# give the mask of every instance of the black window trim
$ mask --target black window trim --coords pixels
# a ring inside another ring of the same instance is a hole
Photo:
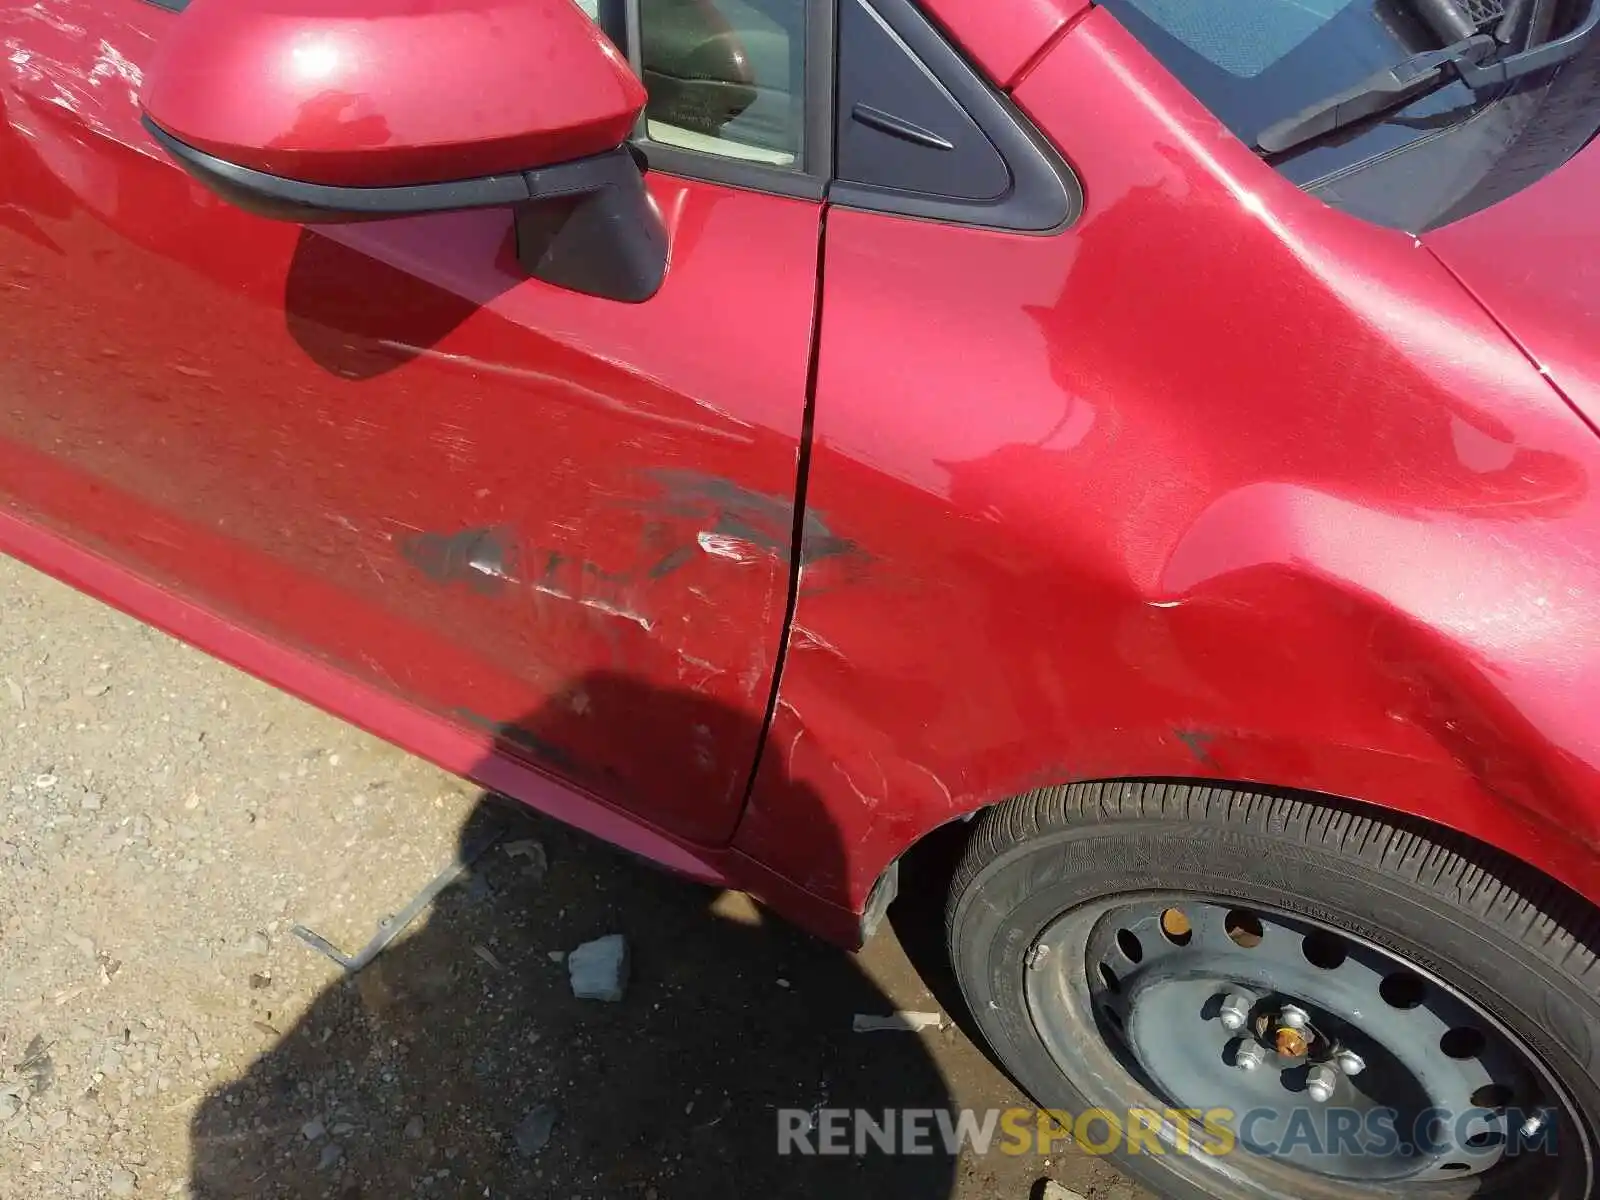
[[[631,143],[649,168],[676,177],[892,215],[1027,233],[1049,234],[1072,225],[1082,211],[1082,188],[1073,170],[1026,116],[965,57],[913,0],[806,0],[805,109],[802,160],[798,170],[671,146],[638,135]],[[861,3],[880,18],[969,114],[1002,155],[1013,178],[1013,189],[1000,204],[985,204],[898,191],[836,179],[834,167],[835,120],[850,100],[837,94],[837,11],[840,3]],[[620,0],[625,28],[618,32],[638,73],[639,0]],[[190,0],[146,0],[164,9],[180,13]]]
[[[843,207],[1012,232],[1051,235],[1072,225],[1082,212],[1083,194],[1078,178],[1055,147],[1036,128],[1031,121],[968,60],[913,0],[828,0],[833,4],[856,3],[877,19],[934,78],[987,136],[1006,164],[1012,178],[1012,189],[998,202],[986,203],[833,179],[829,188],[829,203]],[[838,114],[852,112],[855,103],[850,96],[835,95]]]
[[[833,173],[835,66],[835,13],[837,0],[807,0],[804,81],[805,114],[802,141],[802,161],[797,168],[786,168],[718,154],[685,149],[649,139],[643,133],[644,117],[632,145],[644,156],[648,168],[678,177],[820,202],[826,198]],[[630,63],[642,79],[642,65],[638,57],[641,0],[626,0],[626,31],[624,37]]]
[[[634,143],[651,169],[679,177],[829,203],[844,208],[1014,232],[1049,235],[1071,226],[1082,212],[1083,192],[1075,172],[1025,115],[955,48],[914,0],[807,0],[806,123],[801,171],[669,146],[639,136]],[[858,2],[875,14],[969,114],[1000,153],[1012,175],[1013,188],[1000,203],[984,204],[852,183],[835,177],[834,144],[838,114],[854,106],[838,93],[837,13],[839,4]],[[639,0],[626,0],[629,59],[637,53]]]

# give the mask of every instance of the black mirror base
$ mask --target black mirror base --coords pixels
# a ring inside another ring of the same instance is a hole
[[[310,225],[374,220],[476,208],[509,206],[514,209],[518,259],[529,275],[570,290],[626,302],[640,303],[657,293],[664,279],[669,255],[666,227],[648,194],[640,165],[627,147],[559,165],[458,181],[387,187],[346,187],[294,180],[234,164],[201,151],[163,130],[146,116],[143,123],[154,139],[184,170],[228,202],[258,216]]]

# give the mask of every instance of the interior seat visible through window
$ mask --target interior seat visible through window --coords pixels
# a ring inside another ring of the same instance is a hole
[[[803,154],[806,0],[639,0],[639,46],[636,58],[648,93],[644,134],[651,140],[669,146],[779,167],[797,167]],[[580,0],[581,7],[620,43],[625,22],[614,18],[607,0]]]

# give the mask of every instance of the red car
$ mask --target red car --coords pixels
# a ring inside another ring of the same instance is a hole
[[[1594,1196],[1600,1146],[1600,491],[1600,72],[1596,0],[588,0],[134,0],[33,0],[0,9],[0,547],[435,762],[692,876],[744,889],[827,938],[858,945],[896,894],[897,861],[937,828],[976,818],[949,896],[952,964],[992,1050],[1042,1105],[1119,1122],[1164,1113],[1126,1165],[1166,1194],[1248,1198]]]

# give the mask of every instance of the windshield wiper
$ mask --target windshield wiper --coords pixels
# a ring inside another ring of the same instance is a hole
[[[1479,32],[1438,50],[1419,53],[1378,72],[1347,89],[1319,101],[1267,127],[1256,138],[1258,149],[1268,154],[1278,154],[1368,118],[1402,106],[1458,78],[1477,94],[1570,59],[1589,44],[1600,29],[1600,0],[1594,0],[1582,23],[1561,37],[1494,61],[1492,56],[1503,47],[1497,35]]]

